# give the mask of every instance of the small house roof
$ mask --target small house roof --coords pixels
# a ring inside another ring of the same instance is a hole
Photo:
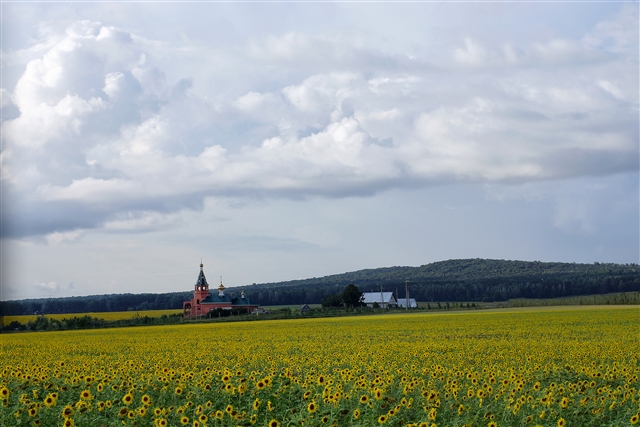
[[[363,298],[362,302],[366,304],[381,303],[395,303],[396,301],[395,296],[394,298],[393,292],[367,292],[363,294]]]
[[[409,298],[409,308],[417,308],[417,303],[415,299],[413,298]],[[400,307],[406,307],[406,298],[399,298],[397,302]]]

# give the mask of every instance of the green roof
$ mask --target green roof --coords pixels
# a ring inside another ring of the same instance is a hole
[[[246,306],[253,305],[248,298],[234,297],[226,294],[222,296],[216,295],[211,295],[211,294],[201,301],[200,304],[219,304],[223,303],[226,304],[230,304],[233,306]]]

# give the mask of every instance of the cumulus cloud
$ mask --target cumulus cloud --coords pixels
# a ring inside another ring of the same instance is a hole
[[[2,122],[4,148],[1,155],[3,183],[13,206],[5,208],[3,235],[47,235],[52,244],[80,237],[80,230],[97,227],[110,232],[149,231],[173,226],[176,211],[200,208],[206,195],[281,197],[368,195],[393,187],[458,181],[521,182],[609,174],[638,170],[638,97],[637,64],[637,21],[626,8],[615,22],[602,22],[582,38],[545,40],[524,45],[502,42],[493,45],[470,37],[438,57],[417,59],[418,66],[405,67],[408,58],[363,48],[357,40],[321,37],[292,32],[252,41],[237,51],[218,50],[216,58],[222,64],[205,77],[184,67],[178,76],[161,54],[169,50],[177,62],[194,57],[186,46],[167,46],[105,23],[80,21],[70,25],[54,44],[36,44],[32,50],[40,55],[28,62],[14,88],[3,89],[3,105],[15,105],[19,114]],[[230,81],[223,64],[240,64],[261,68],[278,63],[290,77],[270,81],[260,73],[237,75],[232,88],[215,87],[215,80]],[[324,62],[310,73],[308,62]],[[558,225],[571,222],[558,213]],[[565,65],[549,69],[552,63]]]
[[[60,284],[55,281],[50,281],[48,282],[43,282],[34,284],[34,287],[41,292],[48,294],[55,294],[61,291],[65,291],[74,290],[74,285],[72,281],[66,284]]]

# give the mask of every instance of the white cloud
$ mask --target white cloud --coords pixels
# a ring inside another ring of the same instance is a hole
[[[112,230],[164,228],[167,213],[198,208],[206,195],[262,195],[287,196],[372,194],[388,187],[460,181],[503,182],[552,179],[637,169],[637,68],[625,64],[637,62],[628,33],[638,26],[624,12],[618,17],[623,29],[604,23],[582,38],[556,37],[523,45],[503,41],[491,42],[470,37],[432,61],[444,67],[440,68],[418,61],[408,67],[405,56],[363,49],[357,37],[311,35],[296,31],[251,40],[245,45],[215,50],[154,40],[99,22],[80,21],[70,25],[62,36],[47,35],[57,43],[35,48],[41,56],[29,61],[14,89],[2,91],[19,109],[18,117],[3,121],[3,179],[9,179],[16,197],[39,203],[73,202],[96,214],[94,226]],[[218,64],[207,74],[200,71],[189,74],[189,61],[212,51]],[[228,70],[269,69],[271,55],[281,68],[275,80],[260,72],[242,71],[231,77]],[[307,60],[317,61],[325,52],[324,65],[311,72]],[[51,233],[76,232],[52,225]],[[541,63],[565,65],[545,68]],[[63,238],[49,233],[52,242]],[[577,79],[574,66],[581,70]]]
[[[45,236],[48,246],[56,246],[62,243],[69,242],[74,242],[79,240],[85,233],[83,230],[76,230],[68,232],[57,232],[51,233]]]
[[[103,230],[107,232],[125,233],[126,232],[150,232],[170,228],[175,226],[181,222],[180,216],[176,214],[165,215],[160,213],[151,211],[152,212],[126,213],[119,215],[114,219],[106,222],[103,226]]]
[[[485,59],[486,55],[485,50],[475,41],[470,38],[465,38],[464,43],[464,47],[459,47],[454,50],[454,59],[458,62],[465,65],[479,65],[483,63]]]
[[[57,292],[64,291],[73,290],[74,286],[73,282],[70,282],[65,285],[60,284],[55,281],[51,281],[47,282],[43,282],[34,284],[35,288],[46,294],[55,293],[59,293]]]
[[[597,83],[601,88],[614,97],[619,100],[623,100],[624,98],[622,93],[620,89],[613,83],[609,81],[605,80],[601,80]]]

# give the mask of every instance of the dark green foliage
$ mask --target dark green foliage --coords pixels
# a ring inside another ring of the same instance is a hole
[[[56,314],[125,311],[176,309],[182,308],[183,302],[193,297],[193,291],[158,294],[117,294],[59,298],[32,299],[17,301],[0,301],[0,316],[31,314]]]
[[[219,308],[215,308],[217,309],[212,310],[206,315],[208,318],[227,317],[233,315],[235,315],[248,314],[248,310],[245,308],[241,308],[230,310],[223,309]]]
[[[353,284],[363,291],[378,290],[381,284],[385,290],[403,289],[405,280],[409,281],[410,296],[418,301],[434,302],[439,301],[461,302],[476,301],[495,302],[518,298],[553,298],[565,296],[640,291],[640,267],[636,264],[600,264],[553,263],[497,260],[469,259],[443,261],[417,267],[392,267],[364,270],[336,275],[295,281],[252,285],[244,288],[248,296],[263,305],[272,304],[288,304],[319,303],[326,295],[340,293],[349,284]],[[277,301],[272,300],[277,293]]]
[[[173,324],[178,323],[182,320],[182,314],[173,314],[171,315],[164,315],[158,318],[146,316],[138,316],[128,319],[109,321],[84,315],[79,317],[75,316],[68,318],[64,318],[60,320],[47,317],[43,315],[39,316],[34,320],[28,322],[24,325],[16,321],[13,321],[4,327],[0,327],[0,332],[31,331],[48,331],[78,329],[90,329],[110,327],[117,327],[147,325]]]
[[[342,293],[342,300],[346,307],[358,307],[362,305],[363,294],[358,287],[353,284],[348,284],[345,288]]]
[[[335,294],[331,294],[324,297],[321,303],[323,307],[338,307],[342,305],[343,301],[341,295]]]

